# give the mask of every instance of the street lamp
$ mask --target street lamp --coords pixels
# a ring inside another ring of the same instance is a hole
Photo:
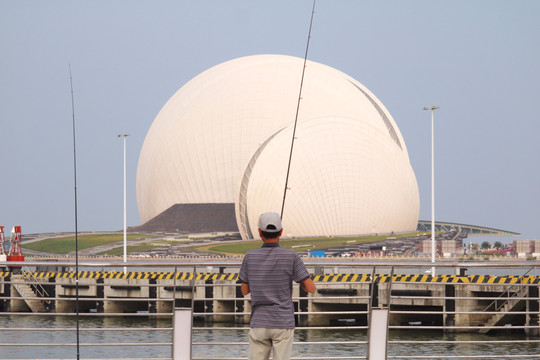
[[[424,107],[423,110],[431,110],[431,151],[432,155],[431,164],[431,181],[432,179],[431,198],[432,202],[431,207],[431,229],[432,251],[432,262],[431,275],[434,276],[435,274],[435,245],[435,195],[434,184],[435,180],[434,173],[434,111],[440,108],[437,106],[433,106],[429,107]]]
[[[124,154],[123,165],[123,195],[124,217],[123,221],[124,228],[124,234],[123,245],[124,255],[123,259],[124,263],[127,263],[127,227],[126,204],[126,137],[130,135],[126,133],[117,135],[120,139],[121,136],[123,139]],[[127,268],[128,267],[124,266],[124,274],[128,273],[127,272]]]

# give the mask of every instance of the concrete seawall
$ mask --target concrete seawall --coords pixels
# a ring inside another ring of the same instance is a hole
[[[440,326],[447,332],[487,332],[505,328],[522,329],[532,335],[538,335],[539,299],[540,276],[469,276],[449,275],[431,276],[427,275],[351,274],[323,274],[312,276],[317,286],[316,294],[306,294],[294,283],[293,292],[298,326],[366,326],[370,307],[390,307],[390,325],[397,328]],[[136,272],[121,273],[117,272],[79,272],[79,312],[114,314],[146,313],[151,314],[171,313],[174,307],[193,307],[196,318],[209,322],[233,322],[239,324],[249,324],[250,298],[241,295],[236,273]],[[0,272],[0,310],[6,312],[24,312],[75,313],[76,280],[74,272],[26,272],[19,274]]]

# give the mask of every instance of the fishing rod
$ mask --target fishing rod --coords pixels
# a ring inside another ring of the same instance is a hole
[[[309,46],[311,35],[313,21],[315,10],[316,0],[314,0],[312,10],[308,35],[305,53],[299,93],[295,118],[292,136],[290,151],[287,170],[282,204],[281,211],[281,217],[283,220],[284,209],[289,178],[291,164],[293,151],[298,118],[303,86],[305,72],[307,61]]]
[[[79,316],[79,269],[78,246],[78,230],[77,207],[78,209],[77,200],[77,192],[76,151],[75,120],[74,97],[72,77],[71,67],[69,64],[70,81],[71,93],[72,115],[73,143],[74,174],[74,200],[75,234],[75,278],[76,300],[75,304],[76,310],[76,359],[79,360],[80,358]]]

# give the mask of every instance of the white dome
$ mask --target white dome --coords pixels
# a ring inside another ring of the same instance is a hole
[[[303,63],[303,59],[279,55],[259,55],[236,59],[216,66],[198,75],[174,94],[157,116],[148,133],[141,151],[137,174],[137,198],[141,219],[144,223],[176,204],[237,204],[238,223],[247,215],[251,227],[258,211],[271,203],[273,210],[280,210],[285,179],[278,176],[287,162],[296,110]],[[308,229],[330,235],[415,230],[418,217],[419,199],[416,181],[401,134],[389,113],[373,94],[357,81],[343,73],[324,65],[307,61],[298,121],[298,139],[296,143],[283,222],[285,231],[299,237]],[[306,191],[301,200],[316,204],[334,204],[325,210],[320,209],[316,219],[300,205],[292,181],[297,181]],[[307,168],[301,155],[303,151],[317,155],[323,160],[318,167],[308,166],[314,172],[298,178],[298,170]],[[240,183],[251,160],[254,167],[249,182],[246,201],[240,201]],[[337,187],[331,191],[314,180],[325,172],[334,175],[326,180],[328,186]],[[262,187],[280,189],[258,197],[256,189]],[[276,166],[272,178],[263,177],[268,165]],[[325,217],[329,220],[317,228],[312,225]],[[320,200],[306,198],[310,194]],[[317,193],[324,190],[322,199]],[[278,208],[273,207],[274,202],[279,202]]]
[[[283,216],[284,236],[325,236],[382,233],[388,233],[415,229],[418,221],[418,191],[415,177],[406,155],[387,134],[386,129],[382,130],[369,122],[363,122],[349,118],[328,116],[305,121],[298,125]],[[271,138],[252,159],[241,184],[236,209],[239,228],[243,238],[258,238],[257,223],[259,214],[268,211],[281,212],[292,131],[292,125]]]

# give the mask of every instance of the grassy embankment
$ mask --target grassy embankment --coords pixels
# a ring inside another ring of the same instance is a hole
[[[71,236],[67,237],[62,237],[45,239],[43,240],[25,244],[21,244],[21,248],[49,253],[58,254],[66,254],[75,250],[75,236]],[[78,236],[78,249],[80,250],[113,243],[123,241],[123,234],[118,234],[87,234]],[[145,237],[152,237],[151,235],[135,234],[127,234],[127,241]]]
[[[138,252],[142,252],[158,248],[166,247],[177,244],[185,242],[189,242],[193,241],[190,239],[170,240],[166,239],[158,239],[151,242],[144,242],[139,244],[127,246],[127,250],[128,254]],[[101,255],[114,255],[118,256],[123,254],[123,247],[117,247],[97,254]]]
[[[280,239],[280,246],[300,252],[310,250],[324,249],[343,246],[352,246],[368,242],[375,242],[385,240],[390,237],[386,235],[380,235],[378,236],[348,237],[288,239]],[[75,251],[75,236],[66,237],[52,238],[36,242],[20,245],[24,248],[37,251],[56,254],[65,254]],[[261,240],[255,240],[253,241],[243,241],[229,242],[222,244],[218,244],[190,247],[193,251],[207,252],[230,255],[240,254],[245,254],[248,250],[257,248],[261,246]],[[114,233],[116,234],[87,234],[78,236],[78,248],[80,250],[123,241],[123,234]],[[129,245],[127,248],[128,253],[145,251],[180,243],[192,241],[193,239],[157,239],[154,241],[141,243],[134,245]],[[119,246],[99,253],[101,255],[123,255],[123,246]],[[127,241],[144,237],[154,237],[153,235],[135,234],[127,234]],[[398,238],[415,236],[419,233],[392,235],[393,239]]]
[[[352,246],[368,242],[375,242],[388,239],[391,236],[385,235],[380,235],[376,236],[349,237],[315,238],[291,239],[280,239],[280,247],[294,250],[298,252],[331,248],[345,246]],[[249,241],[228,242],[227,244],[211,245],[202,246],[193,248],[194,250],[208,252],[231,255],[238,254],[245,254],[246,251],[257,248],[261,246],[261,240]],[[392,235],[391,238],[393,239],[415,236],[419,233],[411,233],[409,234]]]

